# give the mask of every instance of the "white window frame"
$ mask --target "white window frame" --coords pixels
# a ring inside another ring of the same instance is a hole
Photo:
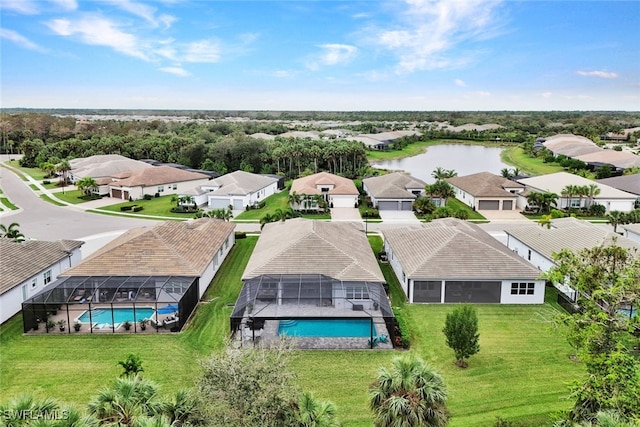
[[[346,298],[350,300],[356,300],[361,301],[370,299],[369,296],[367,287],[364,285],[345,285],[345,290]]]
[[[45,286],[50,283],[51,283],[52,279],[52,271],[50,270],[48,270],[43,273],[43,281]]]

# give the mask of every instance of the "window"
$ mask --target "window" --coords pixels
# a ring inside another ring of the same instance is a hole
[[[511,295],[534,295],[535,285],[534,283],[515,283],[515,282],[511,284]]]
[[[177,190],[177,184],[173,184],[172,186],[173,190]]]
[[[159,193],[164,192],[164,186],[158,186],[157,188],[157,192]]]
[[[33,278],[35,279],[32,279],[31,287],[32,289],[37,287],[37,278]]]
[[[51,281],[51,270],[47,270],[43,275],[44,285],[46,285],[50,283]]]
[[[530,262],[531,258],[531,251],[529,248],[527,258]]]
[[[579,208],[581,204],[581,199],[571,199],[570,202],[570,207],[575,208]]]
[[[346,298],[353,300],[365,300],[369,299],[368,289],[363,285],[346,285]]]

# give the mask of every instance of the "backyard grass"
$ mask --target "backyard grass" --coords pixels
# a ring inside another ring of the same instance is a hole
[[[171,393],[177,389],[191,387],[199,369],[197,360],[224,347],[229,329],[229,314],[241,287],[240,278],[258,238],[238,239],[205,295],[189,325],[182,334],[117,335],[61,334],[23,336],[20,315],[0,327],[0,345],[2,349],[2,362],[0,366],[0,403],[27,390],[38,396],[48,396],[83,407],[96,392],[120,373],[118,362],[130,352],[142,357],[145,377],[160,383],[162,393]],[[453,353],[444,343],[443,326],[446,313],[453,309],[452,305],[408,305],[404,307],[411,333],[412,351],[424,358],[443,374],[449,390],[449,405],[452,415],[451,426],[484,426],[493,424],[496,416],[520,422],[527,426],[549,425],[548,413],[568,407],[566,383],[582,374],[582,366],[569,361],[570,350],[561,330],[553,329],[547,320],[556,309],[551,305],[477,305],[480,327],[480,353],[469,359],[469,368],[462,370],[455,365]],[[300,351],[294,353],[293,362],[301,387],[314,393],[318,398],[331,400],[336,404],[344,426],[370,426],[372,417],[368,408],[367,391],[380,366],[387,366],[400,351]],[[404,305],[404,297],[388,264],[382,263],[382,269],[390,284],[393,305]],[[377,252],[382,246],[381,237],[369,236],[373,250]]]
[[[544,163],[542,158],[533,158],[526,154],[522,148],[516,146],[504,149],[501,153],[501,157],[502,161],[515,167],[519,168],[521,172],[534,176],[554,173],[564,171],[563,167],[554,163]]]

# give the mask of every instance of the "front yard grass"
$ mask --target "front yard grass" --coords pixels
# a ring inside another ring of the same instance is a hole
[[[237,216],[235,219],[242,220],[259,220],[267,214],[273,215],[278,208],[285,212],[289,207],[289,202],[288,200],[289,194],[287,190],[283,190],[264,199],[265,207],[258,209],[254,209],[246,211]]]
[[[66,190],[63,192],[59,192],[53,193],[55,197],[65,202],[72,204],[80,204],[91,200],[89,198],[85,199],[85,194],[80,190]]]
[[[98,208],[96,209],[111,212],[123,212],[120,208],[123,206],[130,206],[134,205],[143,207],[142,210],[132,214],[139,216],[155,216],[188,219],[194,218],[195,214],[193,213],[177,213],[171,212],[171,208],[176,207],[176,202],[172,200],[173,196],[171,194],[166,196],[154,197],[149,200],[142,199],[129,202],[125,202]],[[129,211],[123,211],[126,213],[132,213]]]
[[[478,212],[474,210],[464,203],[454,197],[447,199],[446,206],[451,209],[456,210],[462,210],[468,212],[468,219],[473,220],[486,220],[486,218]]]
[[[182,334],[137,335],[59,334],[23,336],[20,315],[0,327],[0,345],[2,349],[0,403],[28,390],[39,397],[52,397],[84,407],[89,399],[121,372],[117,362],[132,352],[142,357],[145,377],[160,383],[163,395],[180,388],[191,387],[199,371],[198,359],[223,349],[229,334],[229,316],[242,285],[240,278],[258,238],[250,237],[238,240],[207,291],[194,316]],[[569,360],[570,349],[566,342],[562,329],[554,329],[548,321],[555,309],[553,305],[477,305],[480,328],[480,352],[469,360],[469,368],[462,370],[455,365],[453,352],[445,345],[442,329],[446,313],[453,309],[453,305],[406,304],[404,308],[411,332],[412,351],[426,360],[442,373],[448,387],[452,427],[492,425],[497,416],[519,422],[524,426],[549,425],[548,413],[568,407],[567,382],[582,375],[583,367]],[[294,353],[293,366],[301,387],[314,393],[317,398],[334,401],[344,426],[371,426],[372,417],[368,407],[368,388],[381,366],[387,366],[400,351],[357,351],[299,351]],[[382,269],[390,284],[393,305],[404,305],[404,297],[389,265],[382,263]],[[368,236],[375,251],[382,247],[382,240],[375,236]]]

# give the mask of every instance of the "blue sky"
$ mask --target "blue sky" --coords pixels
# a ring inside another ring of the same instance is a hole
[[[317,110],[640,110],[640,1],[490,1],[462,0],[324,1],[102,0],[0,0],[0,107],[71,108]]]

